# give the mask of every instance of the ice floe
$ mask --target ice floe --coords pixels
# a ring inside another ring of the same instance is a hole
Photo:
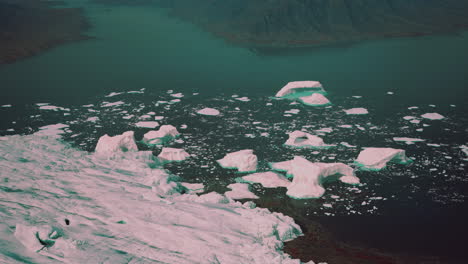
[[[317,81],[293,81],[295,82],[290,82],[286,85],[279,91],[277,92],[276,97],[281,97],[294,93],[301,91],[319,90],[319,91],[323,89],[322,87],[323,87],[321,83]]]
[[[444,119],[444,115],[443,117],[441,114],[435,113],[427,113],[420,116],[426,119],[435,120],[439,120]]]
[[[426,140],[417,138],[400,137],[394,137],[393,140],[399,142],[405,142],[407,144],[413,144],[417,142],[423,142]]]
[[[155,121],[142,121],[135,123],[136,128],[137,127],[144,128],[154,128],[160,125],[159,124],[159,123]]]
[[[377,148],[369,147],[361,151],[357,158],[355,162],[361,169],[366,170],[373,170],[377,171],[382,169],[386,167],[387,163],[391,162],[399,164],[406,164],[412,161],[406,156],[405,151],[401,149],[385,148]]]
[[[288,140],[285,143],[285,145],[290,146],[304,148],[325,148],[330,147],[335,145],[329,145],[324,143],[323,139],[317,136],[301,131],[295,131],[288,134],[289,136]]]
[[[113,107],[121,105],[125,104],[124,103],[123,101],[117,101],[115,102],[105,102],[100,106],[103,107]]]
[[[258,162],[257,155],[253,154],[253,150],[248,149],[238,151],[226,154],[223,158],[216,161],[224,168],[229,168],[238,169],[239,172],[249,172],[256,171]]]
[[[368,114],[368,110],[364,108],[354,108],[350,109],[344,110],[346,114],[351,115],[361,115]]]
[[[315,106],[321,106],[330,104],[330,103],[329,99],[324,96],[323,94],[319,93],[313,93],[313,94],[308,96],[300,97],[299,100],[306,105]]]
[[[234,183],[226,186],[232,190],[227,192],[226,191],[225,196],[232,199],[258,199],[259,197],[257,196],[249,190],[249,184],[243,183]]]
[[[295,156],[293,160],[275,163],[271,164],[271,168],[285,171],[293,177],[292,183],[287,187],[288,190],[286,194],[291,197],[297,199],[319,198],[324,194],[325,190],[322,184],[327,181],[339,180],[344,183],[353,184],[359,184],[359,179],[355,176],[352,168],[346,164],[340,163],[330,163],[312,162],[300,156]]]
[[[242,180],[248,183],[258,183],[262,185],[263,187],[267,188],[288,187],[291,183],[287,178],[280,174],[275,172],[270,171],[268,172],[262,172],[251,174],[248,175],[241,178]]]
[[[220,111],[216,109],[212,108],[204,108],[196,112],[199,114],[202,115],[216,116],[220,114]]]
[[[179,133],[175,127],[171,125],[163,125],[156,131],[150,131],[145,134],[144,133],[143,139],[142,141],[146,144],[151,145],[162,144],[178,136],[180,134]]]
[[[117,135],[112,137],[106,134],[100,137],[96,146],[95,151],[98,154],[104,156],[113,156],[113,155],[129,151],[137,151],[138,149],[134,137],[134,131],[127,131],[120,135]]]
[[[176,148],[163,148],[161,152],[158,156],[160,159],[168,161],[182,161],[191,156],[190,155],[190,154],[185,151],[184,149]]]

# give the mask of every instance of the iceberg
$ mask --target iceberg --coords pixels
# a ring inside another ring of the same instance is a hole
[[[170,125],[164,125],[160,127],[158,131],[150,131],[145,134],[144,133],[143,140],[142,140],[145,144],[150,145],[162,144],[176,137],[180,134],[174,126]]]
[[[147,128],[154,128],[160,125],[159,124],[159,123],[155,121],[140,121],[135,124],[136,127]]]
[[[130,151],[138,151],[137,145],[136,145],[134,137],[134,131],[127,131],[120,135],[117,135],[112,137],[106,134],[100,137],[96,146],[95,151],[96,154],[104,156],[113,156],[116,154],[125,152]]]
[[[249,184],[243,183],[234,183],[226,186],[232,190],[225,193],[225,196],[231,199],[258,199],[259,197],[252,193],[249,189]]]
[[[158,156],[160,159],[168,161],[182,161],[191,156],[188,154],[184,149],[176,148],[163,148],[161,152]]]
[[[359,179],[354,174],[353,169],[349,166],[342,163],[313,163],[304,158],[296,155],[293,160],[276,163],[272,163],[272,168],[287,171],[287,175],[292,175],[293,179],[292,183],[287,188],[288,190],[286,194],[292,198],[299,199],[319,198],[324,194],[325,190],[322,185],[324,182],[336,180],[338,179],[344,183],[351,184],[359,184]]]
[[[427,113],[420,116],[426,119],[435,120],[439,120],[444,119],[444,116],[441,115],[437,113]]]
[[[388,162],[392,162],[400,164],[406,164],[412,162],[405,154],[405,150],[400,149],[386,148],[374,148],[366,148],[360,152],[355,162],[361,169],[366,170],[370,170],[377,171],[385,168]]]
[[[291,94],[304,91],[316,90],[317,91],[323,91],[323,87],[321,83],[317,81],[293,81],[295,82],[290,82],[286,85],[279,91],[277,92],[276,97],[282,97]]]
[[[242,150],[235,152],[226,154],[223,158],[216,161],[224,168],[231,168],[238,169],[239,172],[249,172],[256,171],[258,162],[257,155],[253,154],[253,150],[249,149],[244,149],[246,150]]]
[[[282,244],[303,234],[301,229],[291,217],[262,208],[256,208],[250,203],[241,204],[216,193],[200,195],[177,193],[177,183],[171,184],[175,189],[158,187],[176,179],[161,169],[148,166],[147,152],[144,159],[140,158],[139,152],[129,153],[105,160],[87,152],[76,149],[59,138],[33,134],[8,136],[8,140],[0,140],[0,178],[10,178],[1,185],[7,190],[27,190],[29,195],[16,191],[0,192],[2,203],[0,212],[2,249],[0,253],[0,263],[31,262],[36,263],[128,263],[130,258],[133,263],[206,263],[207,259],[215,259],[224,264],[250,263],[255,264],[300,264],[299,260],[294,260],[280,249]],[[20,162],[20,157],[33,158],[34,162]],[[161,195],[166,192],[174,194]]]
[[[351,108],[353,109],[343,110],[347,113],[345,114],[352,115],[359,115],[368,114],[368,110],[364,108]]]
[[[322,106],[330,104],[330,102],[323,94],[319,93],[313,93],[312,95],[301,97],[299,99],[303,104],[311,106]]]
[[[394,137],[393,140],[399,142],[405,142],[407,144],[414,144],[416,142],[423,142],[426,140],[417,138],[400,137]]]
[[[199,114],[203,115],[216,116],[220,114],[219,110],[212,108],[204,108],[196,112]]]
[[[246,176],[242,177],[242,181],[244,181],[248,183],[258,183],[262,185],[263,187],[267,188],[288,187],[291,183],[287,178],[282,175],[278,173],[269,171],[270,172],[262,172],[258,173],[250,174]]]
[[[285,144],[285,145],[290,146],[302,148],[325,148],[335,146],[333,145],[329,145],[324,143],[323,139],[317,136],[301,131],[295,131],[290,133],[289,132],[289,137]]]

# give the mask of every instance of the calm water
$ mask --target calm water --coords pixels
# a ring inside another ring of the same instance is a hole
[[[266,192],[284,203],[285,211],[295,211],[306,218],[315,216],[339,237],[350,242],[397,252],[415,252],[419,254],[452,255],[456,259],[462,259],[466,233],[466,162],[458,146],[468,143],[466,111],[468,107],[468,34],[423,37],[414,39],[392,39],[297,52],[284,50],[265,54],[229,45],[192,25],[167,16],[166,10],[149,7],[119,7],[85,6],[95,28],[88,33],[97,39],[59,47],[41,55],[0,68],[1,90],[0,104],[13,104],[12,109],[2,109],[1,134],[17,133],[5,130],[12,127],[21,132],[27,132],[24,127],[33,127],[50,122],[70,121],[73,132],[68,138],[82,148],[92,150],[98,137],[105,133],[116,134],[132,128],[121,116],[131,113],[137,116],[153,110],[166,117],[166,123],[177,125],[188,124],[185,145],[179,145],[199,154],[200,159],[170,168],[186,179],[203,180],[215,191],[232,182],[236,175],[218,169],[193,169],[201,162],[214,167],[210,162],[226,151],[254,147],[259,158],[274,161],[284,160],[298,154],[317,160],[311,153],[280,149],[286,132],[309,125],[314,129],[360,123],[368,132],[340,130],[325,138],[332,142],[345,141],[358,146],[381,146],[391,144],[387,139],[396,136],[422,137],[435,144],[442,144],[441,148],[416,145],[399,145],[420,161],[408,168],[392,167],[393,175],[383,171],[376,176],[363,173],[360,177],[367,185],[357,194],[342,186],[332,185],[322,200],[294,201],[284,196],[284,191]],[[336,106],[320,111],[283,102],[275,102],[270,97],[286,83],[295,80],[318,80],[322,82]],[[415,132],[402,117],[406,115],[419,115],[427,112],[438,112],[449,117],[447,122],[432,124],[422,132]],[[24,117],[40,113],[32,104],[44,102],[72,108],[70,115],[65,117],[60,113],[48,113],[32,121]],[[223,118],[195,120],[189,113],[204,106],[212,106],[224,110]],[[342,115],[342,108],[365,106],[372,113],[367,121]],[[342,148],[324,153],[336,160],[351,162],[359,150]],[[185,93],[183,104],[154,104],[158,100],[167,101],[173,99],[166,90]],[[127,104],[117,109],[123,113],[97,107],[104,100],[111,101],[124,100]],[[376,202],[378,209],[352,207],[375,197],[386,197],[387,203]],[[137,90],[146,88],[145,95],[123,95],[113,98],[103,98],[110,92]],[[332,201],[331,194],[349,197],[328,211],[321,204]],[[284,110],[300,108],[301,114],[291,118],[283,116]],[[259,122],[269,137],[255,135],[257,127],[253,122]],[[251,102],[236,101],[230,97],[234,94],[250,97]],[[90,112],[79,105],[93,103],[99,113]],[[83,122],[93,116],[99,117],[99,124]],[[409,106],[419,106],[415,112],[407,112]],[[358,212],[366,216],[349,216],[351,211]],[[353,95],[364,96],[360,100],[352,99]],[[273,109],[265,106],[269,103],[274,103]],[[407,182],[412,176],[416,176],[415,181]],[[250,134],[262,142],[255,141]]]

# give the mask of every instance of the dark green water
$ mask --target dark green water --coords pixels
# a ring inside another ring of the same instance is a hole
[[[94,103],[97,107],[108,92],[148,89],[147,98],[113,98],[104,100],[131,102],[124,109],[130,113],[140,105],[154,105],[154,100],[170,100],[167,89],[185,93],[187,102],[171,109],[157,108],[158,113],[167,117],[166,122],[174,125],[189,124],[185,145],[189,151],[200,151],[203,157],[193,162],[193,166],[203,162],[211,162],[227,150],[233,151],[237,148],[255,148],[260,159],[283,160],[299,153],[279,147],[285,141],[285,132],[309,124],[317,125],[313,129],[358,123],[368,128],[374,125],[380,125],[373,135],[342,132],[326,137],[328,141],[337,142],[344,141],[361,146],[380,146],[391,144],[385,139],[394,136],[420,136],[433,142],[447,144],[446,149],[434,151],[428,147],[398,145],[417,157],[419,163],[407,169],[395,167],[393,173],[399,177],[389,180],[393,175],[358,175],[369,184],[363,191],[366,197],[403,194],[404,199],[396,199],[381,207],[379,213],[394,216],[387,218],[366,218],[341,216],[339,207],[336,216],[321,220],[338,236],[350,241],[395,251],[415,251],[419,254],[431,254],[440,248],[440,255],[463,255],[461,246],[467,240],[459,237],[467,233],[463,221],[450,219],[468,219],[465,202],[451,206],[424,204],[429,198],[417,189],[429,190],[433,178],[424,181],[432,165],[443,171],[446,162],[448,172],[454,174],[453,186],[463,182],[464,162],[444,159],[455,147],[468,142],[466,116],[468,93],[468,33],[454,35],[413,38],[391,39],[334,47],[306,50],[284,50],[261,54],[251,50],[229,45],[192,25],[167,16],[166,10],[149,7],[105,7],[88,5],[86,10],[94,27],[89,33],[97,39],[59,47],[38,56],[0,68],[1,90],[0,104],[13,104],[12,110],[2,117],[1,129],[7,128],[29,110],[16,110],[15,106],[34,103],[47,102],[66,107]],[[285,83],[296,80],[317,80],[322,82],[336,107],[319,112],[309,108],[279,103],[271,110],[264,106]],[[91,150],[99,136],[105,133],[115,134],[134,128],[112,110],[100,109],[101,128],[91,124],[76,127],[78,145]],[[421,113],[436,111],[451,118],[444,124],[437,123],[419,134],[402,128],[405,124],[401,117],[412,113],[405,112],[408,106],[419,105]],[[290,200],[281,190],[273,193],[283,201],[287,210],[295,210],[304,216],[317,214],[323,216],[322,204],[332,198],[307,202]],[[188,114],[201,105],[213,106],[225,110],[223,119],[198,120]],[[210,176],[219,181],[217,188],[232,181],[233,175],[218,169],[200,170],[196,176],[209,182]],[[341,108],[365,106],[371,111],[370,126],[358,118],[342,116]],[[262,122],[272,137],[253,140],[242,135],[257,129],[251,123],[256,120]],[[325,153],[343,161],[351,161],[357,153],[343,148]],[[80,108],[72,108],[72,117],[83,121],[95,115]],[[233,94],[250,97],[252,101],[249,106],[228,99]],[[301,114],[292,118],[282,118],[283,111],[291,108],[301,108]],[[344,206],[364,202],[360,194],[351,194]],[[174,166],[173,170],[184,176],[195,173],[189,164],[187,168]],[[343,187],[334,185],[327,191],[329,195],[348,193]],[[457,191],[466,196],[468,189],[460,184]],[[49,120],[63,118],[62,114],[53,113]],[[421,179],[409,183],[405,180],[415,175]],[[364,96],[359,102],[349,98],[353,95]],[[189,97],[192,92],[199,92],[201,99]],[[232,110],[233,106],[247,110],[241,113]],[[437,189],[437,199],[445,199],[440,194],[444,189]],[[452,192],[449,181],[445,182],[447,192]],[[145,107],[145,111],[152,111],[154,107]],[[314,159],[313,154],[300,153]],[[394,96],[387,96],[388,91],[394,92]],[[158,94],[167,94],[162,99]]]

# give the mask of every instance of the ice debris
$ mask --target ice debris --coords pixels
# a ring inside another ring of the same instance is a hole
[[[290,146],[304,148],[325,148],[330,147],[335,145],[329,145],[324,143],[323,139],[317,136],[301,131],[295,131],[290,133],[289,132],[289,137],[285,144],[285,145]]]
[[[235,152],[226,154],[223,158],[217,161],[222,167],[227,168],[236,168],[240,172],[249,172],[256,171],[258,162],[257,155],[253,154],[253,150],[249,149],[244,149],[246,150],[242,150]]]
[[[369,147],[361,151],[357,158],[355,162],[361,169],[366,170],[372,170],[377,171],[385,168],[388,162],[392,162],[400,164],[406,164],[412,161],[405,155],[405,150],[400,149],[386,148],[377,148]]]
[[[171,125],[163,125],[156,131],[150,131],[145,134],[144,133],[143,139],[142,141],[146,144],[151,145],[162,144],[170,140],[171,140],[179,135],[179,133],[175,127]]]
[[[176,148],[163,148],[161,152],[158,156],[160,159],[168,161],[182,161],[191,156],[190,155],[190,154],[185,151],[184,149]]]

